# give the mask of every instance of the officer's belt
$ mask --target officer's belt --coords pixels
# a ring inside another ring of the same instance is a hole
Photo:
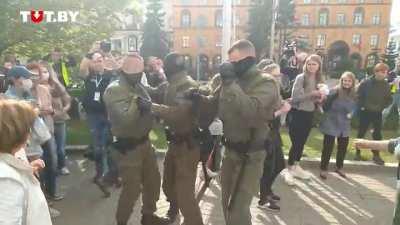
[[[185,142],[187,143],[191,143],[192,141],[192,135],[191,133],[187,134],[176,134],[171,132],[166,135],[167,137],[167,141],[168,141],[175,144],[181,144]]]
[[[135,150],[138,146],[143,144],[147,141],[149,140],[148,135],[146,135],[142,137],[137,139],[137,138],[130,137],[132,138],[118,138],[118,136],[116,141],[112,143],[113,147],[122,153],[125,154],[130,151],[131,151]]]
[[[245,153],[249,151],[251,141],[243,142],[234,142],[230,141],[225,138],[222,141],[225,147],[233,150],[238,153]]]

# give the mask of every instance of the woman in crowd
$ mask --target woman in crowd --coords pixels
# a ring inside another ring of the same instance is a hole
[[[310,133],[313,123],[313,115],[315,110],[318,110],[317,104],[321,104],[325,97],[323,93],[318,88],[319,84],[323,83],[322,73],[321,72],[322,60],[320,56],[314,54],[307,57],[304,66],[304,72],[296,77],[292,92],[292,108],[289,114],[289,134],[292,145],[289,152],[288,169],[288,176],[292,176],[301,179],[310,179],[310,174],[301,168],[299,164],[303,153],[304,147]]]
[[[2,190],[2,194],[0,194],[0,224],[21,225],[21,224],[38,225],[52,225],[46,200],[40,187],[40,184],[34,175],[39,169],[44,167],[43,162],[39,160],[29,163],[16,157],[17,152],[23,152],[30,134],[31,129],[37,116],[35,111],[30,104],[22,101],[8,100],[0,100],[0,107],[0,190]]]
[[[362,139],[356,139],[355,142],[355,147],[358,149],[367,149],[371,150],[372,149],[375,151],[387,151],[391,153],[392,154],[394,154],[398,161],[400,162],[400,137],[396,139],[395,139],[379,141]],[[400,224],[400,164],[399,162],[399,167],[397,169],[397,190],[395,207],[393,217],[393,225],[396,225]]]
[[[283,152],[282,147],[282,140],[280,134],[280,115],[287,113],[291,107],[289,103],[283,100],[281,106],[275,113],[275,118],[270,124],[271,129],[270,134],[268,138],[269,142],[268,145],[266,145],[268,153],[264,162],[264,169],[263,174],[260,180],[260,199],[258,203],[258,207],[273,211],[278,211],[281,209],[277,204],[278,200],[279,202],[281,198],[272,191],[272,186],[276,178],[285,167],[285,161]],[[280,69],[279,65],[272,62],[268,62],[267,60],[262,60],[258,66],[262,71],[271,75],[279,82],[281,77]],[[289,184],[294,184],[293,178],[291,181],[287,181]]]
[[[43,146],[43,158],[47,166],[46,167],[43,174],[43,181],[45,188],[45,192],[49,200],[56,201],[62,200],[64,197],[57,193],[57,158],[56,145],[54,137],[54,119],[53,121],[54,110],[52,104],[52,98],[49,87],[45,85],[40,84],[44,79],[48,71],[46,70],[42,70],[41,66],[37,63],[32,63],[27,65],[27,68],[34,74],[32,77],[33,83],[32,94],[36,99],[37,106],[40,112],[40,116],[44,121],[48,128],[51,134],[50,140],[46,142]]]
[[[324,135],[320,169],[321,169],[320,176],[323,179],[327,179],[327,172],[330,159],[336,138],[338,147],[336,159],[336,167],[335,172],[345,178],[346,176],[342,170],[343,166],[343,162],[347,151],[351,129],[351,114],[356,106],[356,92],[355,87],[356,83],[356,79],[354,74],[350,72],[346,72],[341,76],[339,85],[332,90],[330,92],[324,105],[324,111],[325,115],[320,124],[320,130]]]
[[[47,63],[44,62],[40,63],[42,73],[42,79],[39,83],[46,86],[50,89],[50,91],[52,98],[52,105],[54,112],[53,116],[54,124],[54,136],[56,144],[58,164],[58,170],[61,175],[67,175],[70,173],[66,165],[65,156],[66,132],[66,121],[70,119],[68,113],[67,113],[71,106],[71,98],[67,92],[65,88],[59,81],[54,71]]]

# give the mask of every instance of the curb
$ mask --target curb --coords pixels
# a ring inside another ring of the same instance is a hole
[[[371,171],[382,172],[395,172],[398,165],[397,163],[387,163],[383,166],[381,166],[377,165],[370,161],[361,161],[345,160],[344,163],[345,170],[349,170],[349,171],[353,170],[358,169],[361,167],[370,167]],[[317,158],[303,157],[301,163],[301,165],[318,169],[320,164],[320,158]],[[88,148],[88,145],[70,145],[66,146],[66,151],[68,151],[71,153],[76,153],[84,151]],[[167,149],[157,149],[156,153],[157,157],[161,158],[165,156],[166,150]],[[331,159],[329,167],[334,169],[335,163],[335,159]],[[286,161],[287,160],[288,156],[285,156]]]

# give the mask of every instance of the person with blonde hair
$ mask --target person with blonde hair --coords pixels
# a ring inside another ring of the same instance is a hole
[[[29,103],[15,100],[0,100],[0,107],[0,190],[2,190],[0,197],[0,224],[21,225],[19,224],[40,225],[52,225],[46,200],[40,186],[40,183],[34,175],[38,170],[44,167],[43,161],[39,160],[34,161],[29,164],[27,160],[17,158],[17,154],[24,152],[32,128],[37,115],[35,111]]]
[[[299,164],[303,153],[304,147],[312,128],[314,111],[318,110],[317,105],[323,101],[325,97],[325,93],[318,89],[319,85],[323,83],[323,79],[321,71],[322,69],[322,60],[320,56],[314,54],[307,57],[304,66],[304,72],[297,76],[293,86],[292,95],[292,108],[289,114],[289,134],[292,144],[289,154],[288,165],[288,173],[285,174],[285,180],[291,180],[290,176],[291,176],[301,179],[310,179],[310,174],[301,168]]]
[[[356,105],[356,89],[355,91],[356,80],[355,75],[351,72],[344,72],[340,79],[339,85],[331,90],[324,104],[324,111],[325,115],[320,124],[320,130],[324,135],[320,169],[321,169],[320,176],[323,179],[327,179],[327,171],[330,159],[333,149],[336,137],[337,138],[338,148],[336,159],[336,167],[335,172],[345,178],[346,176],[342,170],[351,131],[351,115]]]

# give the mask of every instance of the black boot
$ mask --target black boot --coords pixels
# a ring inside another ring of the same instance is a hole
[[[354,159],[356,161],[361,161],[361,154],[359,149],[357,149],[356,152]]]
[[[170,220],[168,218],[160,217],[156,215],[152,214],[144,214],[142,215],[141,224],[144,225],[166,225],[170,224]]]
[[[175,221],[177,216],[179,212],[179,210],[178,206],[176,202],[170,202],[169,210],[168,211],[166,216],[168,217],[171,222],[174,222]]]
[[[379,152],[375,150],[373,150],[373,156],[372,160],[375,164],[380,165],[384,165],[385,163],[384,161],[380,156]]]

